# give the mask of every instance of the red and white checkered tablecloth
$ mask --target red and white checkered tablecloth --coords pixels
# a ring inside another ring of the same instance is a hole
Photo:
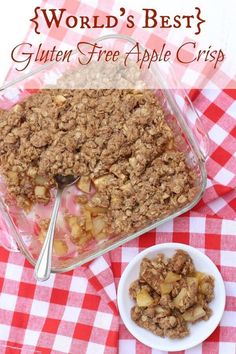
[[[208,339],[198,347],[185,351],[186,354],[236,354],[236,178],[236,90],[216,90],[191,90],[190,95],[200,115],[211,142],[211,154],[207,162],[208,184],[203,198],[193,210],[130,242],[82,267],[65,274],[54,275],[45,283],[35,284],[32,267],[21,254],[11,253],[0,247],[0,354],[56,353],[81,354],[152,354],[162,354],[162,352],[150,349],[134,339],[124,326],[119,316],[116,303],[116,290],[120,277],[128,262],[141,250],[157,243],[168,242],[183,242],[195,247],[208,255],[218,267],[224,279],[227,293],[226,309],[220,325]],[[81,2],[68,0],[52,1],[43,1],[43,5],[65,7],[73,13],[77,12],[80,6],[88,6]],[[73,33],[61,28],[56,34],[52,31],[47,36],[55,42],[64,41],[70,43],[73,39]],[[136,37],[142,35],[143,44],[149,46],[156,37],[152,31],[142,33],[137,29],[126,34]],[[96,0],[96,12],[111,12],[114,1],[105,4],[104,0]],[[30,29],[27,38],[36,39]],[[127,29],[120,27],[119,32],[124,33]],[[15,73],[10,71],[8,79]]]

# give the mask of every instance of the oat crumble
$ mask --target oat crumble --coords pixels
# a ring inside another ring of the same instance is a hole
[[[164,216],[169,214],[193,200],[198,190],[197,176],[187,164],[185,154],[179,151],[175,143],[174,133],[166,121],[164,110],[151,90],[118,89],[80,89],[46,89],[34,94],[8,111],[0,111],[0,170],[6,181],[9,194],[15,198],[19,206],[28,211],[34,203],[48,203],[51,197],[50,190],[55,186],[54,179],[55,174],[82,176],[78,188],[86,194],[78,197],[78,203],[85,207],[84,212],[92,208],[91,214],[88,218],[106,214],[105,230],[116,234],[132,232]],[[92,237],[90,229],[86,230],[85,219],[81,229]],[[97,192],[90,197],[86,196],[90,192],[93,187]]]

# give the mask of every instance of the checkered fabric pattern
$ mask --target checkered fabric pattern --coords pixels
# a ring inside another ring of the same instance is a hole
[[[95,354],[162,354],[162,352],[148,348],[139,342],[127,331],[119,317],[116,301],[116,290],[120,277],[128,262],[140,251],[157,243],[168,242],[180,242],[189,244],[199,249],[210,257],[218,267],[224,279],[227,293],[226,309],[221,323],[210,337],[198,347],[185,351],[186,354],[235,354],[236,348],[236,179],[236,90],[216,90],[191,90],[190,95],[200,115],[205,128],[209,135],[211,144],[211,154],[207,161],[208,185],[203,198],[193,210],[126,244],[86,265],[66,274],[53,275],[48,282],[36,284],[33,275],[33,269],[22,255],[7,251],[0,247],[0,354],[42,353]],[[80,5],[84,7],[81,13],[92,10],[90,6],[75,1],[43,1],[43,5],[69,8],[72,13],[77,13]],[[52,32],[48,35],[53,41],[70,43],[75,33],[61,28],[59,32]],[[106,2],[97,0],[88,2],[93,3],[96,11],[105,13],[113,8],[115,2]],[[130,30],[129,35],[140,36],[144,44],[153,39],[154,34],[150,31],[144,32]],[[33,39],[32,28],[27,37],[29,41]],[[119,32],[125,33],[127,29],[120,27]],[[12,78],[12,70],[7,78]],[[96,37],[104,33],[95,33]]]

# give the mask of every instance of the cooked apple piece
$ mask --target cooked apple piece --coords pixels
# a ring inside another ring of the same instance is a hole
[[[89,177],[90,176],[81,176],[79,180],[76,185],[77,185],[78,189],[79,189],[83,192],[85,193],[89,193],[91,188],[91,181]]]
[[[32,207],[32,202],[27,198],[19,197],[18,200],[21,200],[21,204],[23,209],[26,213],[29,213],[31,211]]]
[[[81,228],[79,224],[74,224],[71,229],[71,235],[73,238],[77,238],[80,237],[80,236],[82,232]]]
[[[66,243],[64,242],[66,241],[55,239],[53,245],[54,250],[56,254],[56,255],[61,256],[62,256],[66,255],[68,251],[68,247]]]
[[[202,294],[207,295],[212,292],[212,286],[209,281],[205,280],[207,281],[202,281],[199,286],[199,292]]]
[[[188,277],[186,278],[188,286],[192,286],[194,284],[196,286],[198,286],[198,278],[194,277]]]
[[[111,183],[111,181],[115,178],[111,175],[105,175],[103,176],[102,176],[98,178],[93,180],[93,182],[95,186],[97,189],[98,190],[102,189]]]
[[[35,179],[35,181],[36,185],[45,186],[49,183],[48,182],[46,178],[42,176],[37,175]]]
[[[85,227],[86,231],[92,231],[93,229],[93,224],[91,214],[88,210],[86,210],[84,211],[85,219]]]
[[[135,169],[137,164],[137,161],[135,157],[131,157],[130,159],[129,157],[129,163],[131,166],[131,167]]]
[[[167,145],[168,150],[172,150],[174,146],[174,141],[172,138],[168,143],[168,147]]]
[[[166,309],[165,309],[159,305],[155,307],[155,310],[157,314],[160,314],[166,312]]]
[[[7,173],[9,174],[7,175],[10,182],[14,184],[17,184],[18,182],[18,176],[17,172],[11,171]]]
[[[48,228],[50,223],[50,219],[41,219],[39,222],[40,229],[46,231],[47,231]]]
[[[178,308],[180,305],[181,307],[181,303],[186,296],[187,294],[187,290],[186,288],[182,288],[180,292],[173,300],[173,302],[174,306]]]
[[[168,272],[166,277],[164,281],[166,283],[173,283],[181,279],[181,275],[178,274],[170,271],[171,272]]]
[[[160,284],[161,295],[169,294],[172,290],[173,289],[173,285],[170,283],[164,283],[166,282]]]
[[[150,295],[146,289],[142,289],[137,293],[136,302],[137,300],[137,305],[140,307],[146,307],[150,306],[153,302],[154,301],[152,297]]]
[[[120,189],[128,194],[128,193],[132,193],[133,189],[132,184],[129,182],[126,183],[120,187]]]
[[[66,220],[69,226],[71,232],[71,236],[74,238],[76,238],[80,237],[82,233],[81,226],[80,226],[78,218],[75,216],[69,216],[71,217],[67,217]]]
[[[76,244],[80,246],[84,246],[87,242],[87,238],[85,237],[81,237],[77,240]]]
[[[206,314],[205,310],[199,305],[196,305],[188,310],[182,314],[183,319],[187,322],[194,322],[201,318],[205,316]]]
[[[76,216],[69,216],[65,217],[66,222],[68,223],[69,227],[71,227],[76,224],[77,224],[78,220]]]
[[[39,198],[44,198],[46,196],[47,192],[47,190],[45,186],[36,186],[34,190],[35,196]]]
[[[63,104],[66,100],[66,98],[65,97],[61,95],[59,95],[55,96],[55,100],[54,98],[55,101],[58,105]]]
[[[192,322],[194,322],[203,317],[206,315],[206,311],[199,305],[197,305],[194,309],[193,315]]]
[[[14,113],[18,113],[22,111],[23,110],[21,105],[20,104],[16,104],[13,108],[14,109],[12,109]]]
[[[86,206],[85,204],[85,209],[89,211],[90,212],[92,216],[100,215],[101,214],[105,214],[107,212],[107,208],[100,207],[96,207],[90,206],[88,203]]]
[[[86,245],[93,237],[92,237],[91,233],[83,233],[80,237],[76,242],[77,245],[82,246]]]
[[[102,232],[100,233],[96,235],[95,234],[95,239],[98,241],[105,239],[107,237],[107,233],[106,232]]]
[[[86,195],[80,195],[75,197],[75,200],[78,204],[82,204],[83,205],[87,203],[88,201],[88,199]]]
[[[187,311],[182,314],[183,319],[187,322],[192,322],[193,314],[193,309],[191,309]]]
[[[106,222],[104,218],[105,217],[99,216],[96,217],[92,219],[93,227],[93,232],[92,232],[94,236],[100,234],[103,230],[104,232],[104,230],[106,226]]]
[[[34,167],[30,167],[27,172],[27,175],[30,177],[35,178],[37,174],[37,169]],[[41,183],[36,183],[39,184]]]
[[[196,272],[195,277],[197,278],[199,283],[206,277],[206,274],[202,272]]]

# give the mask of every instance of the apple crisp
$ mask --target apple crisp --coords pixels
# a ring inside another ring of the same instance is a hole
[[[152,332],[156,335],[163,337],[176,338],[183,338],[189,334],[188,323],[194,323],[200,320],[208,320],[212,313],[209,304],[214,297],[214,277],[196,270],[190,256],[182,250],[178,250],[172,258],[166,259],[163,254],[159,254],[153,259],[143,258],[140,268],[140,278],[131,284],[129,291],[131,298],[135,301],[135,305],[131,310],[131,318],[138,325]]]
[[[85,89],[46,89],[33,94],[23,102],[15,106],[9,111],[0,111],[0,170],[5,179],[9,195],[14,198],[19,206],[28,211],[34,203],[48,203],[52,197],[51,190],[55,187],[54,176],[58,174],[80,176],[80,180],[77,185],[82,194],[76,197],[83,211],[83,220],[76,221],[85,234],[91,235],[92,225],[97,223],[99,230],[103,233],[102,223],[106,225],[105,230],[116,234],[132,232],[181,208],[193,200],[198,190],[197,176],[187,163],[185,154],[178,150],[175,134],[165,119],[165,112],[152,90],[116,89],[93,90]],[[71,229],[75,222],[68,219],[68,224]],[[101,213],[104,220],[96,219]]]

